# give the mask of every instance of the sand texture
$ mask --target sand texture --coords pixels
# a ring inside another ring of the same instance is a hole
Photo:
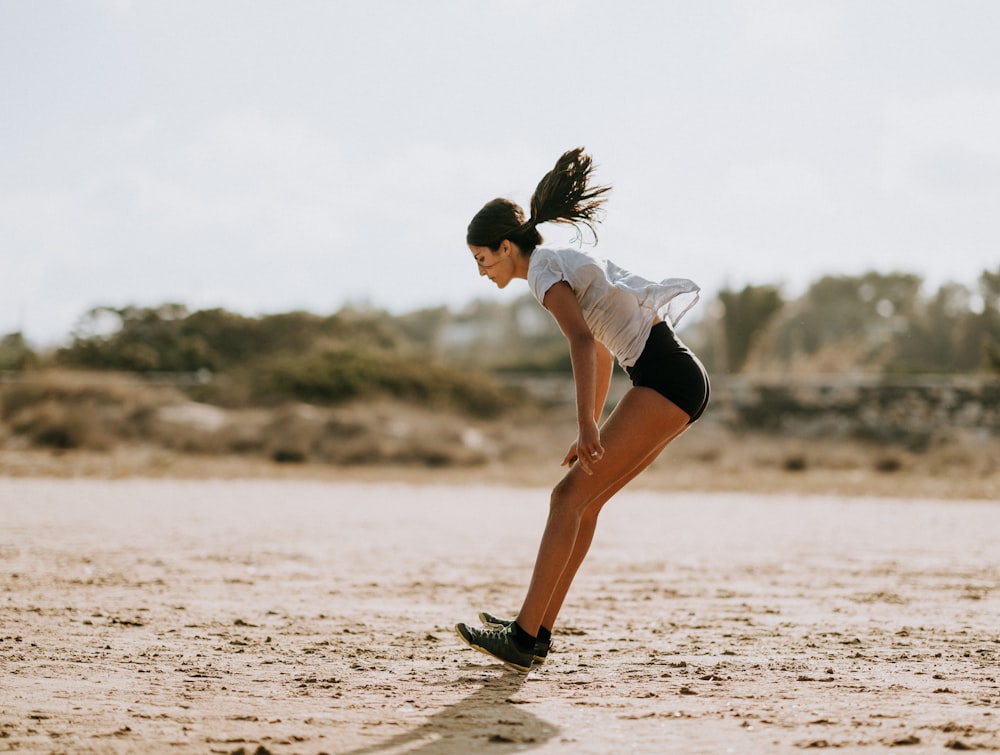
[[[765,753],[834,748],[839,752],[1000,750],[1000,506],[990,502],[625,492],[604,510],[593,550],[568,601],[549,661],[526,676],[507,671],[458,642],[452,627],[484,610],[511,614],[520,603],[546,513],[545,489],[334,482],[0,479],[0,751],[51,753],[287,753],[353,755],[504,753]]]

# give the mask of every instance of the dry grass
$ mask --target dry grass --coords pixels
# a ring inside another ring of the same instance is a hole
[[[0,385],[0,476],[171,477],[281,477],[467,483],[471,481],[549,487],[563,474],[558,464],[576,431],[572,408],[522,409],[495,420],[474,419],[387,400],[327,409],[296,403],[265,409],[227,409],[191,402],[176,388],[151,385],[120,376],[60,372],[39,374],[32,383]],[[918,452],[897,447],[828,438],[808,439],[734,432],[710,415],[669,448],[632,486],[661,489],[782,493],[1000,499],[1000,443],[996,438],[956,432],[943,433],[926,449]]]
[[[239,456],[282,463],[348,465],[409,464],[433,467],[480,465],[497,447],[497,439],[490,438],[492,424],[385,399],[324,409],[300,403],[287,403],[276,407],[227,409],[191,401],[177,388],[154,385],[120,375],[55,371],[35,374],[31,381],[5,385],[0,392],[0,443],[6,451],[49,450],[63,457],[67,452],[110,453],[139,448],[154,449],[175,454],[214,457]]]

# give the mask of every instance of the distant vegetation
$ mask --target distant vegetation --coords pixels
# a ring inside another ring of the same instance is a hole
[[[548,430],[572,414],[571,368],[566,343],[551,317],[529,294],[508,303],[478,301],[459,311],[439,307],[398,315],[350,307],[328,316],[299,312],[250,317],[219,309],[191,311],[180,305],[95,309],[85,314],[65,346],[37,352],[18,332],[0,337],[0,447],[109,450],[129,443],[183,453],[250,455],[280,461],[358,464],[478,465],[523,454],[522,432],[532,425]],[[900,273],[821,277],[803,295],[789,299],[777,286],[746,286],[704,302],[680,332],[706,363],[714,380],[712,421],[734,433],[761,432],[784,438],[838,437],[892,445],[922,453],[940,443],[960,444],[1000,429],[1000,269],[982,274],[974,288],[952,283],[928,292],[919,277]]]
[[[515,392],[490,379],[488,375],[430,359],[423,335],[403,318],[394,318],[384,313],[345,310],[327,317],[298,312],[250,318],[219,309],[190,312],[180,305],[169,304],[154,308],[99,308],[88,312],[68,345],[35,362],[60,367],[152,374],[168,373],[192,375],[188,391],[195,399],[224,406],[270,405],[291,400],[323,405],[389,396],[427,406],[455,409],[474,416],[491,416],[521,398]]]
[[[17,332],[0,338],[0,371],[53,365],[102,370],[228,374],[249,369],[258,373],[257,399],[268,393],[300,395],[333,402],[370,390],[400,392],[422,400],[440,391],[415,385],[425,379],[458,385],[470,368],[488,371],[570,371],[566,346],[553,320],[528,294],[508,304],[478,301],[457,312],[441,307],[396,316],[380,311],[348,308],[327,317],[303,312],[247,317],[216,308],[192,312],[175,303],[154,307],[97,308],[84,315],[66,347],[40,355]],[[702,303],[681,332],[714,373],[749,374],[794,368],[802,372],[837,371],[907,373],[1000,372],[1000,268],[995,272],[983,271],[975,288],[952,282],[928,292],[919,276],[902,273],[828,276],[815,281],[801,297],[786,298],[779,287],[766,285],[721,291],[715,300]]]
[[[704,360],[718,372],[760,374],[779,372],[801,374],[862,373],[917,374],[1000,373],[1000,270],[981,273],[976,289],[952,282],[928,293],[919,276],[901,273],[883,274],[871,272],[860,276],[828,276],[814,282],[802,296],[786,301],[775,286],[749,286],[738,292],[722,291],[715,306],[709,305],[710,316],[700,322],[691,341],[699,340]]]
[[[347,308],[327,317],[299,311],[251,318],[220,309],[193,311],[172,303],[156,307],[97,308],[85,314],[66,346],[37,354],[18,332],[0,338],[0,371],[50,367],[141,373],[180,373],[192,376],[189,392],[198,400],[225,405],[274,404],[289,400],[325,405],[385,396],[485,417],[521,399],[495,377],[508,373],[570,373],[568,349],[552,318],[528,295],[506,304],[479,301],[457,312],[441,307],[394,316],[382,311]],[[975,289],[954,282],[929,293],[918,276],[900,273],[828,276],[814,282],[802,296],[788,300],[775,285],[721,291],[681,333],[714,374],[1000,374],[1000,270],[982,274]]]

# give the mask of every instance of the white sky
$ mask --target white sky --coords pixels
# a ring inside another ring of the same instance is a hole
[[[304,309],[328,314],[351,302],[397,311],[526,293],[519,280],[503,293],[478,276],[463,239],[468,221],[485,201],[502,194],[523,202],[562,150],[584,144],[596,159],[599,179],[615,184],[597,252],[648,278],[691,276],[712,296],[720,287],[779,282],[793,295],[822,274],[901,270],[969,284],[1000,261],[1000,3],[993,0],[582,0],[271,0],[0,0],[0,334],[22,329],[35,344],[61,341],[90,306],[182,302],[193,308],[220,306],[251,314]],[[542,227],[550,243],[570,238],[560,228]]]

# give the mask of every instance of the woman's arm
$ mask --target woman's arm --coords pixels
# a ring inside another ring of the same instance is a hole
[[[611,371],[605,366],[599,366],[605,360],[598,355],[600,350],[606,351],[603,346],[599,346],[584,318],[579,303],[568,283],[561,281],[554,284],[545,294],[543,306],[552,313],[569,344],[576,394],[577,417],[579,429],[578,438],[567,454],[562,463],[567,466],[577,461],[586,473],[591,474],[591,464],[602,457],[604,452],[597,423],[603,400],[598,404],[598,388],[605,397]]]
[[[594,420],[600,425],[601,416],[608,396],[613,369],[613,357],[608,349],[600,341],[595,341],[597,361]]]

